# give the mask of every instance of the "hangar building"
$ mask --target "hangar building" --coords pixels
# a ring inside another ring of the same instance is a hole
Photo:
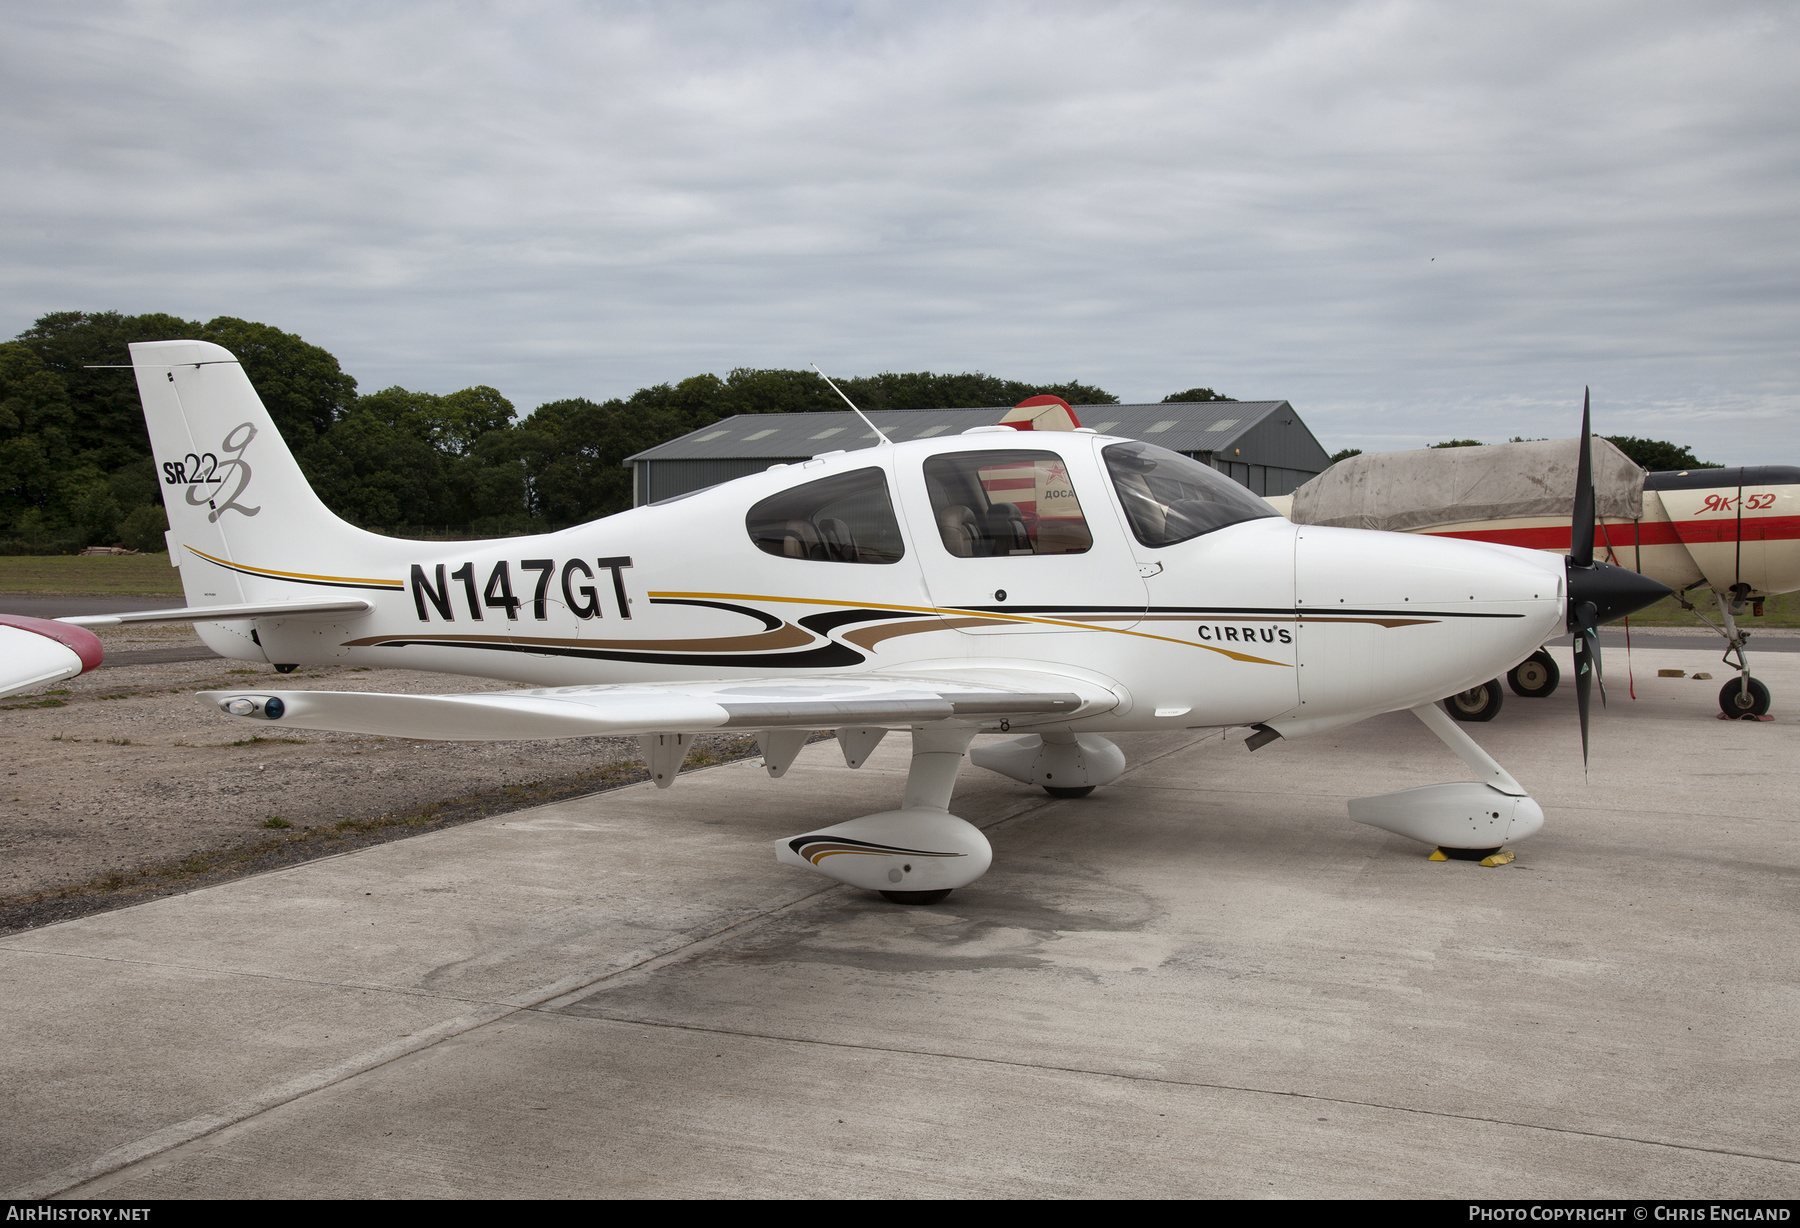
[[[1286,495],[1331,465],[1327,454],[1287,401],[1078,405],[1074,409],[1081,423],[1100,432],[1154,443],[1212,465],[1259,495]],[[776,463],[795,463],[825,452],[874,446],[876,438],[853,414],[847,411],[733,416],[627,458],[624,463],[632,469],[634,505],[652,503],[765,469]],[[997,422],[1007,407],[965,409],[876,410],[869,417],[896,442],[942,435]]]

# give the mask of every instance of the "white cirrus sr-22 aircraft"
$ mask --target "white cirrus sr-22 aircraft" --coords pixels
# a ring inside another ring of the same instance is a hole
[[[948,809],[963,761],[1075,798],[1118,779],[1126,763],[1109,732],[1249,727],[1251,748],[1410,708],[1479,778],[1350,801],[1351,817],[1467,857],[1488,854],[1541,828],[1542,809],[1433,702],[1503,674],[1565,628],[1585,654],[1597,623],[1650,603],[1668,590],[1626,569],[1485,543],[1292,524],[1217,471],[1166,449],[1081,429],[1062,403],[1034,397],[1006,425],[816,457],[555,533],[482,542],[424,543],[377,536],[342,522],[315,497],[233,354],[207,342],[158,342],[131,346],[187,602],[185,609],[63,620],[5,619],[6,691],[72,675],[99,662],[98,641],[80,625],[186,620],[222,656],[277,666],[362,664],[504,679],[536,689],[470,694],[413,695],[262,689],[205,693],[203,700],[244,721],[412,738],[475,740],[636,735],[658,786],[671,785],[696,733],[754,731],[770,775],[781,777],[814,730],[833,730],[850,767],[859,766],[888,731],[910,732],[912,761],[900,807],[778,841],[777,858],[905,903],[930,903],[982,876],[992,860],[987,838]],[[1016,736],[970,750],[984,731]],[[1585,732],[1586,667],[1577,676]]]

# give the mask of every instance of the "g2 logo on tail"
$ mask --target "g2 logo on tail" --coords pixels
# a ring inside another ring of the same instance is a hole
[[[252,423],[244,422],[233,428],[223,439],[219,450],[228,457],[222,461],[216,453],[189,453],[180,461],[163,463],[164,484],[186,486],[186,500],[190,506],[209,506],[208,522],[216,522],[228,509],[249,516],[256,516],[262,508],[243,506],[236,501],[245,491],[252,477],[252,469],[243,458],[243,454],[258,432]],[[221,493],[235,478],[235,483],[228,494]]]

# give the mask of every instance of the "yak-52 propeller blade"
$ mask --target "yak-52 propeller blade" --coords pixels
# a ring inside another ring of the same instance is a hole
[[[1603,623],[1627,616],[1670,594],[1669,587],[1629,569],[1594,560],[1597,512],[1592,470],[1589,391],[1585,389],[1577,480],[1571,518],[1571,543],[1566,565],[1568,582],[1567,629],[1572,632],[1577,701],[1585,770],[1588,760],[1590,697],[1592,684],[1602,676],[1597,628]],[[1605,697],[1603,681],[1600,688],[1604,705]]]

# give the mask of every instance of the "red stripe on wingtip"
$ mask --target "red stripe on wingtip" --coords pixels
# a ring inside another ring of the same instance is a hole
[[[9,626],[36,633],[59,642],[76,653],[83,663],[83,673],[98,667],[103,661],[103,647],[98,638],[87,629],[60,622],[17,615],[0,614],[0,625]]]

